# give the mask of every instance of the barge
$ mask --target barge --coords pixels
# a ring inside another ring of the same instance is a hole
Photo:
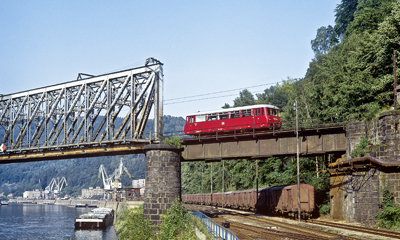
[[[75,218],[75,229],[104,229],[106,228],[113,223],[114,215],[114,210],[111,208],[96,208],[85,214],[80,215],[79,217]]]

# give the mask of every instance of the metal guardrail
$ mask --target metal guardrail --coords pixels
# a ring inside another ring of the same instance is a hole
[[[189,213],[198,218],[201,222],[201,223],[205,225],[208,231],[212,238],[213,239],[234,240],[239,240],[239,238],[229,230],[225,228],[218,224],[202,213],[196,210],[188,210]]]

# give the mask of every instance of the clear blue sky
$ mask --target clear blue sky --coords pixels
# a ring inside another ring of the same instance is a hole
[[[95,75],[142,65],[147,57],[155,57],[164,63],[164,100],[277,82],[288,77],[295,78],[304,77],[307,67],[313,56],[309,41],[315,38],[317,28],[334,24],[334,10],[340,0],[329,1],[313,0],[300,1],[292,0],[270,1],[266,0],[254,1],[248,0],[236,1],[57,1],[2,1],[0,11],[0,94],[6,94],[76,79],[79,72]],[[180,116],[199,111],[218,109],[226,103],[231,104],[240,91],[219,94],[233,96],[186,103],[165,105],[164,113],[168,115]],[[266,86],[248,89],[253,92],[261,92]]]

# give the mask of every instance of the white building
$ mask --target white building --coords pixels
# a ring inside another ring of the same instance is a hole
[[[136,180],[133,180],[132,183],[132,187],[135,188],[141,188],[145,186],[145,179],[140,179]]]
[[[33,191],[25,191],[23,194],[23,198],[26,199],[37,199],[41,198],[41,191],[38,190],[40,189],[36,189]]]
[[[103,189],[98,186],[94,189],[93,187],[89,187],[89,189],[82,189],[82,198],[90,198],[95,195],[104,195],[104,189]]]

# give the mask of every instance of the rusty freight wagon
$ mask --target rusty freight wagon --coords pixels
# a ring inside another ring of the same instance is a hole
[[[221,206],[238,209],[248,210],[270,214],[294,217],[297,215],[298,207],[298,190],[297,185],[291,185],[287,186],[278,186],[259,189],[257,197],[257,190],[255,189],[217,193],[196,194],[182,195],[182,201],[185,203],[201,204],[213,206]],[[312,216],[315,209],[315,191],[313,186],[305,184],[300,184],[300,204],[301,214],[304,218]],[[194,197],[198,200],[197,201],[189,200]]]

